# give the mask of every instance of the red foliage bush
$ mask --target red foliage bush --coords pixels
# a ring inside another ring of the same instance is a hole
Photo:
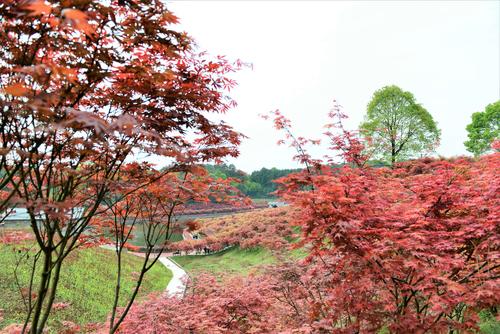
[[[189,293],[182,299],[157,297],[133,308],[129,316],[121,326],[120,333],[128,334],[135,333],[237,333],[276,333],[284,330],[281,317],[282,311],[272,298],[273,290],[269,280],[262,277],[243,278],[239,277],[234,277],[221,283],[211,276],[203,275],[198,277]]]
[[[1,227],[0,229],[0,244],[4,244],[15,245],[20,244],[28,240],[34,240],[34,234],[23,230],[5,230],[3,231]]]
[[[188,230],[189,231],[191,232],[198,229],[200,227],[198,222],[194,220],[190,220],[186,222],[185,223],[185,224]]]
[[[395,332],[446,332],[451,329],[473,328],[477,322],[477,311],[499,304],[500,230],[498,208],[500,204],[500,180],[498,176],[500,153],[485,156],[476,161],[468,158],[458,158],[446,160],[424,159],[406,162],[392,169],[365,166],[366,157],[351,134],[347,140],[334,140],[343,157],[353,155],[343,167],[335,168],[320,161],[308,158],[300,143],[294,143],[299,149],[299,158],[309,166],[307,170],[281,180],[281,195],[288,201],[301,209],[295,219],[304,232],[302,242],[311,246],[310,261],[316,265],[312,276],[324,277],[321,303],[315,303],[318,310],[314,323],[325,323],[332,327],[328,331],[374,331],[384,326]],[[341,127],[340,138],[346,138],[346,131]],[[288,124],[281,122],[280,127],[289,131]]]

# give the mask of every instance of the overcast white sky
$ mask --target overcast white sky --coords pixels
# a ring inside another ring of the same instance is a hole
[[[466,139],[465,127],[470,121],[470,115],[500,98],[500,1],[418,1],[383,2],[371,1],[178,1],[169,1],[169,7],[181,20],[180,28],[194,37],[200,47],[215,55],[221,54],[233,59],[239,58],[253,64],[253,70],[247,69],[235,76],[240,85],[231,94],[240,105],[226,116],[224,120],[249,137],[241,146],[241,157],[229,161],[246,172],[266,167],[296,167],[291,158],[293,153],[289,148],[274,145],[280,137],[272,128],[270,123],[260,119],[258,115],[278,108],[293,121],[297,134],[318,138],[333,100],[337,99],[351,118],[347,125],[356,128],[366,111],[366,106],[375,90],[387,85],[394,84],[413,93],[418,101],[431,113],[442,130],[442,141],[437,153],[447,156],[466,154],[463,143]]]

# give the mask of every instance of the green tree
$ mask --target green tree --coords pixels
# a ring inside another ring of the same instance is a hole
[[[247,177],[246,173],[242,171],[237,169],[233,164],[205,164],[204,167],[212,178],[219,178],[226,179],[229,177],[238,179],[244,181]]]
[[[477,112],[472,114],[472,121],[466,128],[469,140],[467,140],[464,144],[467,150],[477,156],[478,156],[490,150],[493,141],[499,138],[500,130],[500,100],[488,105],[483,112]]]
[[[263,168],[250,174],[250,181],[254,182],[260,185],[260,192],[254,194],[254,196],[265,197],[269,197],[271,193],[277,190],[277,185],[274,181],[291,173],[300,171],[302,169],[278,169],[274,167],[270,169]]]
[[[439,142],[440,132],[432,116],[427,110],[417,103],[412,93],[404,91],[398,87],[393,85],[384,87],[376,91],[367,107],[367,113],[364,121],[360,126],[361,131],[369,138],[376,157],[389,160],[393,166],[395,162],[417,156],[433,150]]]
[[[246,195],[250,197],[254,197],[265,196],[262,186],[262,185],[256,182],[252,181],[248,179],[238,185],[238,188]]]

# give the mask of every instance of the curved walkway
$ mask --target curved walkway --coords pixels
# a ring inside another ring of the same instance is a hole
[[[173,275],[166,288],[165,292],[168,297],[178,296],[183,298],[186,288],[186,283],[188,276],[186,272],[176,263],[170,259],[162,255],[159,259],[160,262],[171,271]]]
[[[176,296],[182,298],[186,290],[187,286],[186,284],[189,278],[189,276],[185,270],[181,267],[173,260],[168,257],[176,255],[172,253],[165,253],[157,259],[168,269],[172,272],[172,278],[167,285],[165,292],[166,297],[174,297]],[[192,235],[186,227],[182,232],[183,240],[190,240],[194,239]],[[99,247],[110,250],[115,251],[115,245],[102,245]],[[139,257],[144,257],[143,253],[127,252]],[[209,254],[199,254],[193,251],[192,254],[187,253],[186,255],[211,255]],[[219,251],[223,251],[233,246],[229,246]]]
[[[165,289],[165,295],[168,297],[175,297],[173,296],[183,297],[186,289],[186,282],[188,278],[188,274],[176,263],[167,257],[167,256],[161,255],[158,260],[168,269],[172,272],[172,278],[168,283]],[[108,250],[115,251],[115,245],[101,245],[100,247]],[[130,254],[140,257],[144,257],[142,253],[128,252]]]

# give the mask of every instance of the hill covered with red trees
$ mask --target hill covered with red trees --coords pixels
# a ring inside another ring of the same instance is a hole
[[[299,263],[282,263],[271,268],[264,275],[245,278],[234,278],[221,284],[208,277],[197,280],[185,299],[154,299],[136,308],[122,330],[130,334],[145,324],[162,331],[176,327],[181,333],[198,332],[224,333],[228,332],[289,333],[297,332],[328,333],[376,332],[384,328],[400,333],[415,332],[446,332],[450,330],[469,330],[478,325],[478,312],[497,307],[500,293],[499,276],[499,225],[498,208],[500,204],[498,170],[500,157],[498,153],[476,160],[461,158],[446,160],[424,159],[403,163],[395,168],[355,168],[346,166],[335,170],[324,166],[315,174],[299,173],[282,180],[284,197],[300,209],[289,217],[290,223],[302,226],[302,244],[309,245],[310,255]],[[239,227],[239,231],[258,229],[258,216]],[[252,240],[251,236],[228,232],[245,240]],[[215,230],[210,224],[200,230]],[[231,227],[231,220],[226,218],[226,223]]]

